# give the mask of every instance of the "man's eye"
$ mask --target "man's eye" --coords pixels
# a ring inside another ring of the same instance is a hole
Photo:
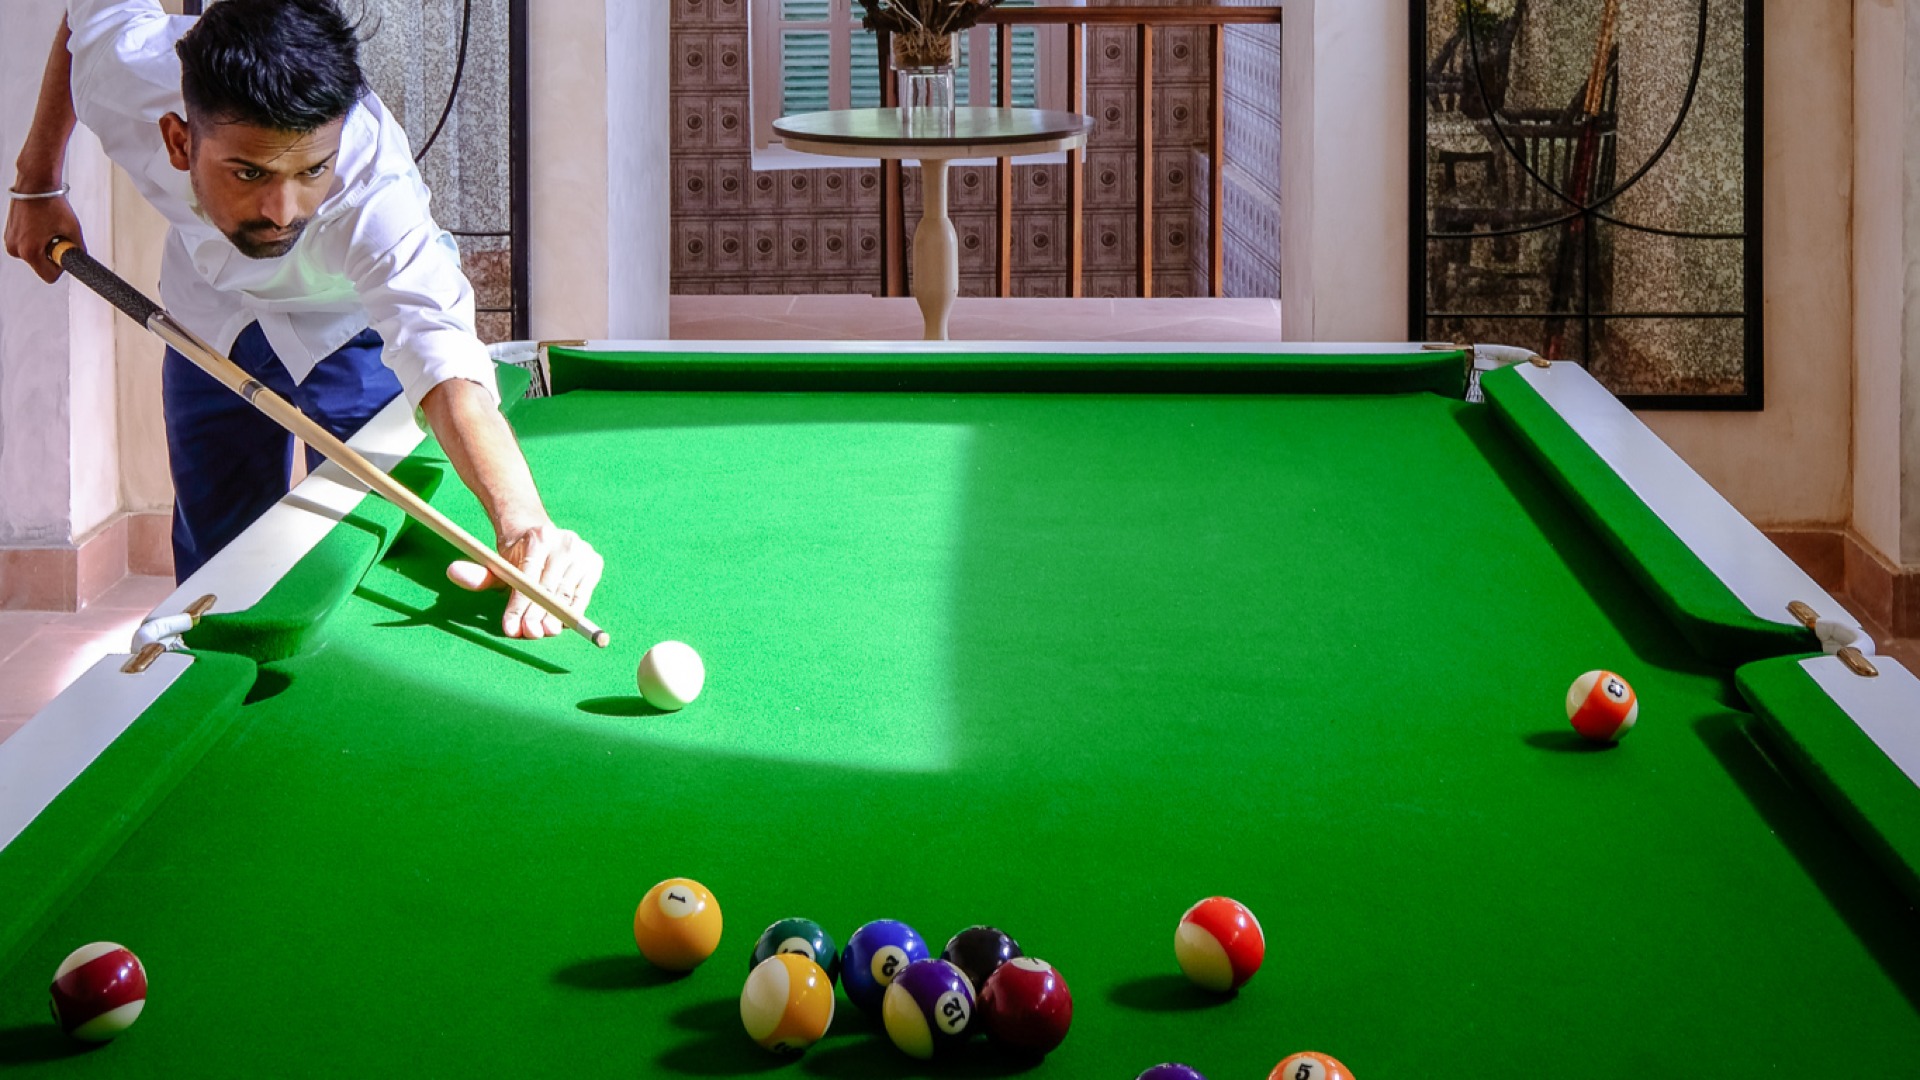
[[[262,170],[249,168],[245,168],[236,171],[237,178],[244,182],[251,182],[259,179],[265,175]]]
[[[324,174],[327,170],[327,165],[323,163],[314,166],[304,171],[303,175],[310,178],[316,178]]]

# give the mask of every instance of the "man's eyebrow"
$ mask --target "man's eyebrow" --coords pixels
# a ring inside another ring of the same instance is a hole
[[[259,163],[237,156],[231,156],[222,160],[227,164],[240,166],[264,172],[271,171],[268,165]],[[340,151],[337,149],[324,158],[305,167],[303,171],[332,163],[339,155]]]

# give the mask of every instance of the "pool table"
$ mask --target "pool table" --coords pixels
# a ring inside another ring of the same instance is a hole
[[[841,938],[871,918],[905,919],[934,945],[975,922],[998,925],[1063,972],[1077,1003],[1066,1043],[1036,1066],[975,1043],[951,1063],[915,1063],[842,997],[828,1037],[786,1068],[808,1076],[1132,1076],[1160,1060],[1186,1061],[1214,1080],[1258,1077],[1295,1050],[1331,1052],[1361,1079],[1909,1075],[1920,1057],[1918,682],[1872,648],[1837,606],[1577,366],[1520,364],[1473,378],[1470,353],[1415,344],[1343,347],[596,343],[544,351],[553,392],[509,411],[553,514],[604,551],[609,568],[590,609],[614,642],[503,639],[498,598],[448,586],[449,548],[325,466],[155,611],[167,617],[210,594],[212,609],[139,674],[110,656],[0,749],[0,1061],[9,1076],[722,1076],[784,1067],[744,1035],[737,1005],[755,935],[776,918],[806,915]],[[97,1050],[67,1043],[46,1017],[46,982],[66,952],[95,939],[123,942],[146,962],[152,998],[133,1030]],[[1171,948],[1182,910],[1210,894],[1237,897],[1263,922],[1265,969],[1228,998],[1186,984]],[[652,970],[631,938],[635,903],[671,875],[703,881],[725,913],[719,952],[687,976]],[[487,536],[480,508],[398,406],[354,440],[453,518]],[[1566,688],[1590,668],[1617,671],[1638,690],[1639,725],[1616,745],[1587,744],[1567,726]],[[692,643],[709,666],[705,694],[681,712],[650,709],[634,688],[640,653],[662,639]],[[1817,631],[1787,612],[1792,599],[1827,617]],[[1845,670],[1836,640],[1879,674]]]

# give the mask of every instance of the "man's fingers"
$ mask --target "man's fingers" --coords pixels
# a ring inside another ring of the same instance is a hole
[[[503,628],[509,637],[537,638],[547,636],[544,632],[544,611],[531,603],[529,598],[516,591],[508,600],[503,618]],[[541,530],[528,531],[523,538],[524,547],[517,562],[518,568],[527,576],[536,580],[544,580],[551,546]]]

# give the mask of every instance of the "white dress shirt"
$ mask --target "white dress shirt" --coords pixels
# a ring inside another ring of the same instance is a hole
[[[474,291],[461,269],[455,240],[435,222],[403,128],[370,91],[345,117],[333,186],[290,253],[277,258],[250,259],[200,216],[187,173],[172,167],[157,123],[168,111],[185,115],[175,43],[196,20],[166,14],[157,0],[68,0],[74,112],[171,225],[162,259],[161,303],[179,322],[225,354],[246,325],[256,322],[295,382],[303,381],[317,364],[368,326],[385,340],[383,358],[416,408],[429,389],[448,379],[466,378],[498,393],[488,352],[474,334]]]

